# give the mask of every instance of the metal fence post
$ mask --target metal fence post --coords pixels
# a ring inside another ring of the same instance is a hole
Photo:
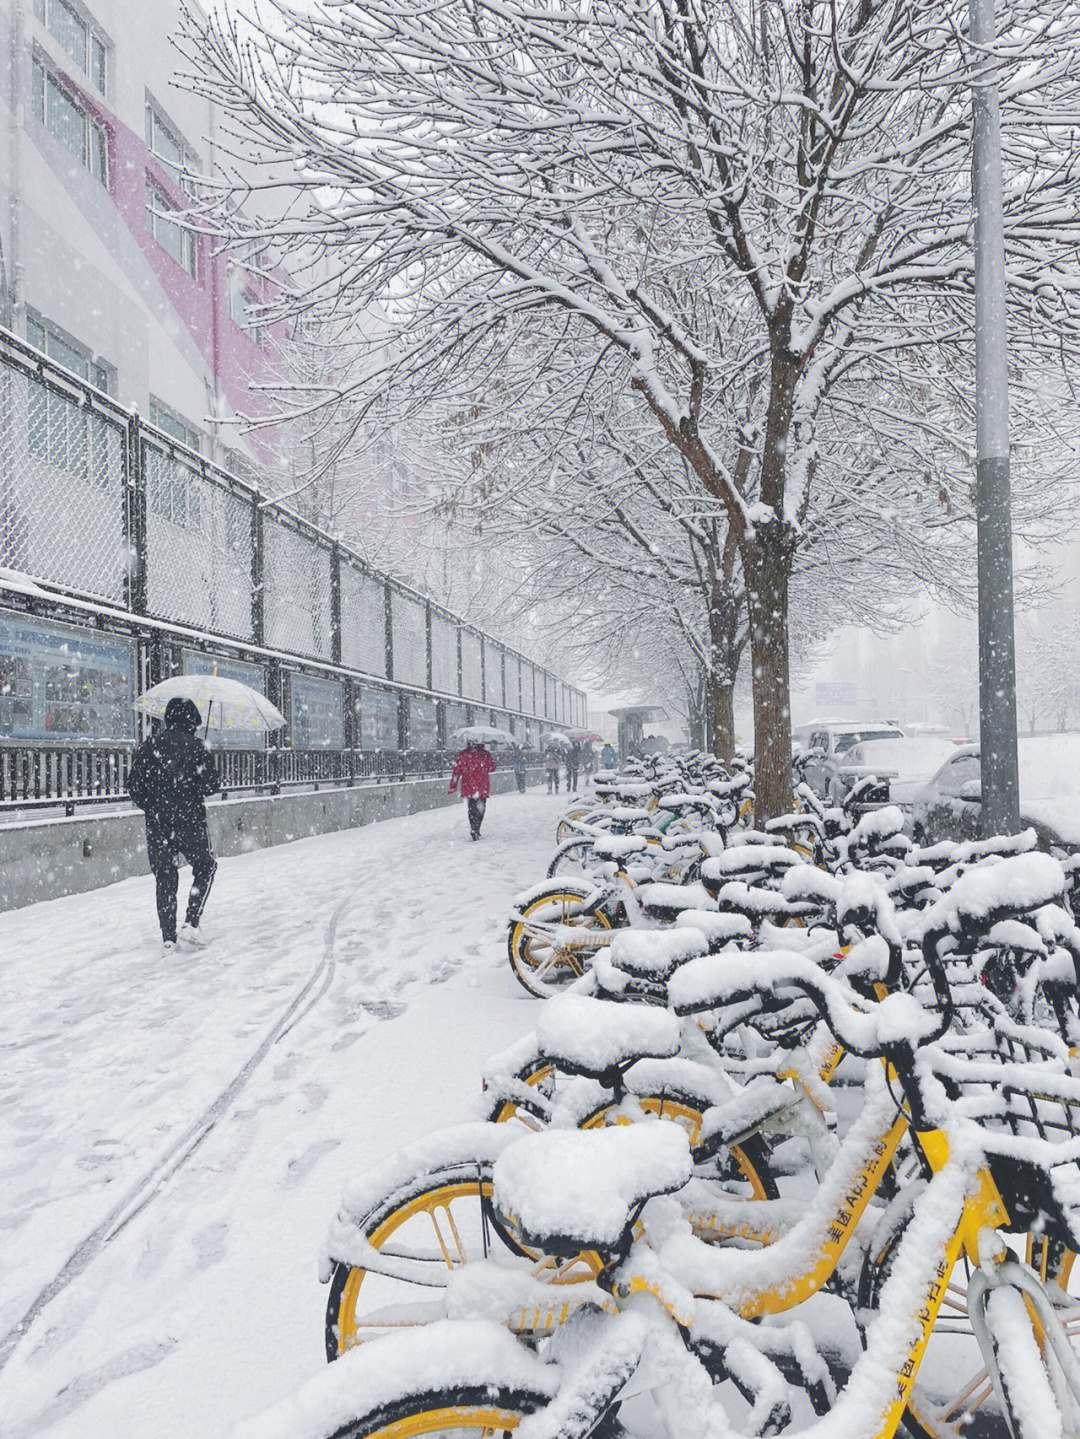
[[[434,688],[433,677],[433,629],[431,605],[429,601],[425,605],[426,627],[426,685],[429,690]]]
[[[394,679],[393,629],[391,585],[384,583],[385,646],[386,668],[386,678]]]
[[[123,492],[123,531],[126,560],[123,591],[125,606],[131,612],[141,614],[147,611],[147,539],[146,480],[141,441],[141,429],[138,414],[133,412],[126,427],[126,457]]]
[[[341,551],[336,541],[331,547],[330,556],[330,634],[331,658],[333,663],[340,665],[342,661],[342,616],[341,593]]]
[[[251,535],[251,583],[252,605],[251,624],[253,641],[260,646],[265,643],[265,610],[264,587],[265,575],[263,525],[263,514],[260,494],[256,492],[253,497]]]

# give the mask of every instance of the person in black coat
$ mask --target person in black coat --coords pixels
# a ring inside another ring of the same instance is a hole
[[[155,877],[157,911],[166,950],[175,948],[177,941],[178,860],[182,855],[192,866],[193,876],[184,925],[179,937],[192,944],[200,943],[198,929],[216,868],[207,826],[204,798],[220,790],[220,780],[212,757],[196,733],[202,719],[193,700],[173,697],[165,709],[165,728],[144,741],[135,753],[128,781],[128,794],[145,815],[149,866]]]

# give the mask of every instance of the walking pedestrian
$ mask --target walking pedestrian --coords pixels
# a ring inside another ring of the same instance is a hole
[[[601,754],[601,764],[604,770],[614,770],[617,765],[617,756],[614,747],[608,742],[604,744]]]
[[[156,881],[156,906],[165,952],[176,950],[178,938],[189,945],[202,944],[199,926],[217,866],[207,827],[205,798],[222,787],[213,758],[196,733],[202,720],[198,708],[191,699],[173,697],[165,709],[164,728],[143,742],[135,753],[128,781],[128,795],[145,816],[148,863]],[[178,860],[182,857],[190,863],[193,875],[183,928],[177,933]]]
[[[584,742],[582,746],[582,767],[586,785],[597,768],[597,755],[591,742]]]
[[[577,792],[579,774],[582,756],[582,750],[579,741],[573,740],[567,754],[567,791]]]
[[[519,745],[515,747],[513,758],[513,766],[518,792],[524,794],[526,790],[527,768],[527,756],[523,747]]]
[[[474,842],[479,840],[481,827],[490,793],[490,774],[497,768],[493,756],[478,742],[469,739],[465,747],[456,757],[448,792],[452,794],[457,793],[459,782],[462,796],[466,800],[471,838]]]
[[[544,758],[544,765],[547,776],[549,794],[553,793],[558,794],[560,786],[560,762],[559,757],[554,748],[550,748],[545,751]]]

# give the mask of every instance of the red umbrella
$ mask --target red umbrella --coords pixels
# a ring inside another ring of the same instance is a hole
[[[593,731],[570,731],[571,737],[581,742],[589,743],[594,742],[602,742],[602,737],[597,733]]]

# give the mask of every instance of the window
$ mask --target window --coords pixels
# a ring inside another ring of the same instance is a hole
[[[146,185],[146,205],[147,229],[155,239],[186,271],[194,279],[198,279],[198,236],[180,222],[167,216],[179,213],[168,198],[148,179]]]
[[[106,134],[39,58],[33,60],[33,100],[36,119],[103,185],[108,185],[108,166]]]
[[[147,147],[157,160],[169,173],[174,182],[189,193],[193,192],[194,186],[191,172],[198,167],[198,158],[195,152],[153,99],[148,94],[146,105],[146,139]]]
[[[40,22],[46,27],[68,56],[90,80],[97,90],[104,95],[107,88],[109,46],[88,18],[65,0],[37,0],[35,11]]]
[[[151,394],[149,409],[149,421],[154,426],[182,444],[197,452],[201,451],[201,431]]]
[[[257,345],[263,343],[263,333],[257,317],[260,304],[259,298],[244,282],[243,272],[239,269],[234,269],[230,274],[228,289],[228,311],[231,319],[248,334],[249,338]]]
[[[182,461],[149,444],[144,451],[148,505],[156,516],[182,529],[198,532],[201,528],[202,508],[197,479]]]
[[[29,380],[27,392],[27,428],[30,453],[77,478],[104,487],[108,486],[113,475],[109,452],[109,426],[101,416],[88,409],[76,399],[63,394],[36,380]],[[92,358],[90,352],[32,313],[27,320],[27,341],[80,378],[107,392],[112,387],[112,373],[109,367]]]
[[[91,351],[45,320],[31,312],[27,318],[27,342],[46,354],[55,362],[104,392],[111,393],[115,383],[115,369],[92,356]]]
[[[964,755],[953,758],[941,774],[938,783],[939,792],[947,796],[959,797],[961,786],[970,781],[981,779],[980,760],[979,755]]]

